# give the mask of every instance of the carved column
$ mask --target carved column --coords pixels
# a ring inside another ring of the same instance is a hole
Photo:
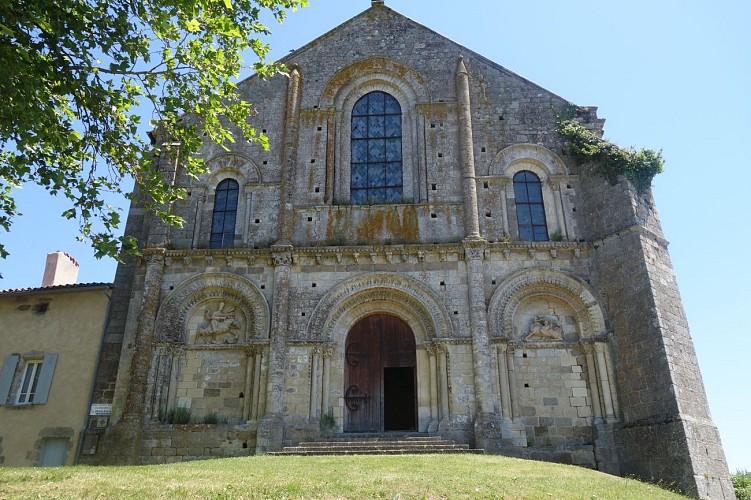
[[[122,419],[140,422],[143,418],[146,392],[148,387],[148,377],[151,366],[152,348],[155,336],[154,325],[158,309],[164,269],[164,248],[144,249],[144,258],[146,262],[143,296],[139,313],[137,317],[134,346],[134,351],[131,365],[129,385]]]
[[[435,345],[426,345],[426,352],[428,356],[430,376],[430,410],[431,420],[428,426],[430,432],[436,430],[437,423],[440,418],[438,412],[438,403],[439,399],[438,392],[438,384],[437,361],[438,350]]]
[[[565,180],[561,180],[558,184],[558,190],[557,194],[561,208],[561,215],[564,225],[564,230],[561,231],[567,240],[575,240],[576,238],[574,234],[573,235],[573,230],[564,196],[564,191],[565,191],[567,182]]]
[[[242,237],[242,242],[243,246],[249,246],[248,243],[250,235],[251,208],[252,200],[252,188],[249,186],[245,186],[244,190],[245,200],[245,205],[243,225],[241,233]]]
[[[605,354],[605,344],[602,342],[596,342],[594,343],[597,365],[597,371],[600,379],[600,383],[602,391],[604,407],[605,418],[607,422],[615,421],[615,416],[609,378]]]
[[[259,347],[255,351],[254,360],[253,379],[252,396],[250,410],[250,420],[256,420],[259,418],[261,397],[261,390],[263,349]]]
[[[151,365],[154,370],[154,383],[150,390],[151,395],[148,416],[150,418],[158,417],[165,383],[165,372],[163,347],[160,347],[154,350]]]
[[[252,397],[255,356],[255,351],[251,348],[247,348],[245,352],[246,356],[246,361],[245,380],[243,393],[244,397],[243,401],[242,420],[247,422],[251,419],[250,414],[253,397]]]
[[[293,67],[290,72],[287,93],[284,138],[284,147],[282,165],[282,175],[280,192],[279,233],[279,244],[290,244],[294,225],[293,216],[294,196],[296,177],[297,146],[299,131],[299,120],[302,83],[298,67]]]
[[[610,383],[610,389],[614,415],[616,419],[619,419],[620,412],[617,393],[615,384],[616,380],[614,365],[612,361],[610,345],[609,343],[604,343],[603,347],[605,358],[608,376]]]
[[[325,345],[322,352],[323,358],[322,383],[321,410],[321,414],[325,415],[329,413],[330,383],[331,360],[334,350],[333,346],[329,345]]]
[[[335,140],[336,135],[335,118],[332,114],[327,120],[326,141],[326,165],[325,192],[324,203],[328,204],[332,203],[334,195],[335,177],[335,149],[336,145]]]
[[[509,419],[513,418],[513,414],[511,402],[509,375],[507,355],[508,349],[508,344],[504,342],[496,346],[498,370],[499,372],[499,383],[500,391],[502,416]]]
[[[553,198],[556,215],[558,230],[563,238],[567,237],[566,223],[564,217],[562,201],[560,197],[560,183],[552,178],[548,179],[548,185]]]
[[[448,420],[450,417],[450,384],[448,370],[448,358],[447,345],[436,345],[437,358],[437,369],[438,375],[437,392],[440,405],[440,420]]]
[[[520,415],[518,399],[518,389],[514,357],[515,348],[510,346],[507,348],[507,365],[509,377],[510,394],[511,404],[511,419],[517,419]]]
[[[465,230],[465,238],[479,238],[480,234],[474,158],[471,108],[469,82],[469,76],[463,58],[460,58],[456,74],[456,91],[458,106],[459,138],[459,153],[462,172],[462,189],[464,204]]]
[[[587,366],[587,371],[588,379],[592,401],[592,405],[595,421],[596,422],[602,421],[602,408],[601,406],[599,386],[596,373],[597,373],[593,352],[594,348],[592,343],[582,345],[585,355]]]
[[[501,211],[502,223],[503,235],[510,238],[509,227],[509,216],[507,203],[508,195],[507,191],[509,183],[504,179],[501,186],[501,195],[499,200]]]
[[[473,369],[475,395],[478,415],[489,415],[494,412],[492,394],[491,364],[485,301],[483,260],[486,243],[484,239],[474,240],[465,239],[464,243],[465,251],[465,260],[467,268],[467,281],[470,321],[470,326],[472,337]]]
[[[322,349],[319,345],[312,348],[311,359],[311,370],[310,391],[309,414],[309,419],[320,419],[321,416],[320,411],[321,407],[320,392],[321,387],[320,380],[320,362],[322,354]]]
[[[192,243],[192,248],[197,248],[199,244],[201,235],[200,235],[202,220],[204,209],[204,205],[207,198],[207,194],[205,189],[201,189],[197,196],[196,210],[194,218],[194,223]]]
[[[290,280],[292,260],[292,246],[276,245],[272,247],[274,268],[274,287],[272,317],[269,350],[269,360],[265,414],[259,424],[257,438],[257,453],[264,453],[268,451],[274,451],[281,448],[283,435],[283,423],[282,414],[284,391],[284,369],[287,346],[286,337],[289,327],[289,316],[291,292],[290,287]]]

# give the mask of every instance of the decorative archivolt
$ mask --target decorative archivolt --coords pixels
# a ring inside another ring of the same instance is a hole
[[[403,108],[409,109],[419,102],[430,102],[429,92],[424,80],[415,70],[397,62],[386,58],[369,58],[352,64],[337,72],[328,82],[321,97],[320,107],[334,107],[338,109],[346,109],[345,100],[353,103],[363,95],[374,90],[383,90],[393,94],[400,102]]]
[[[513,274],[501,283],[491,298],[489,306],[489,324],[493,335],[512,338],[527,335],[534,332],[515,332],[514,320],[517,309],[523,303],[531,299],[543,299],[547,298],[564,302],[574,314],[579,335],[584,339],[606,333],[605,319],[603,312],[592,290],[583,280],[564,272],[547,269],[527,269]]]
[[[518,170],[533,170],[542,179],[557,175],[568,175],[568,171],[563,161],[555,153],[541,145],[537,144],[526,143],[512,145],[499,152],[493,160],[489,169],[489,176],[513,176]]]
[[[269,333],[270,316],[268,303],[257,287],[247,279],[228,273],[211,273],[196,276],[185,281],[167,296],[160,307],[156,322],[156,341],[169,341],[179,343],[189,343],[189,323],[199,307],[204,307],[205,322],[196,325],[196,343],[242,343],[249,340],[267,338]]]
[[[413,279],[394,273],[372,273],[355,277],[336,286],[324,296],[315,309],[308,325],[308,338],[343,342],[349,329],[360,319],[371,314],[380,313],[390,313],[406,321],[412,329],[418,342],[423,342],[438,338],[452,338],[452,326],[449,315],[436,295],[425,285]]]
[[[214,188],[218,183],[227,178],[235,179],[242,186],[248,184],[258,184],[262,182],[260,170],[253,161],[237,153],[226,153],[214,157],[207,162],[208,174],[205,180],[207,187]]]

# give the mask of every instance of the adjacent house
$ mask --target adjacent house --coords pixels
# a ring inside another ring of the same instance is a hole
[[[0,418],[0,466],[42,466],[71,465],[77,463],[83,428],[89,423],[91,392],[110,301],[112,285],[104,283],[74,284],[77,273],[75,261],[61,251],[49,255],[42,287],[0,291]]]

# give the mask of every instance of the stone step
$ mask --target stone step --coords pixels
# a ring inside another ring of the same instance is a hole
[[[334,452],[341,451],[370,450],[395,449],[410,450],[433,450],[437,451],[446,450],[467,450],[470,446],[453,444],[454,445],[401,445],[393,443],[391,444],[385,444],[370,446],[364,446],[355,444],[331,446],[307,446],[285,447],[283,451],[330,451]]]
[[[353,436],[350,434],[323,441],[301,442],[298,446],[286,447],[279,452],[272,452],[271,455],[300,455],[304,456],[321,455],[373,455],[382,454],[386,455],[403,454],[428,454],[463,453],[482,454],[483,450],[472,449],[466,444],[457,443],[453,440],[444,440],[439,436],[378,434]]]
[[[390,433],[348,433],[330,436],[328,436],[320,441],[324,442],[345,441],[381,441],[386,440],[390,441],[397,440],[420,440],[439,441],[443,438],[439,436],[430,436],[425,433]]]
[[[299,447],[319,447],[342,446],[361,446],[365,447],[390,446],[438,446],[457,445],[456,441],[407,441],[409,440],[399,441],[386,440],[382,441],[337,441],[333,442],[329,441],[302,442],[297,445]],[[469,445],[460,445],[464,447]]]
[[[396,455],[419,454],[483,454],[485,450],[479,449],[470,449],[451,449],[437,450],[425,449],[419,450],[397,449],[382,449],[378,450],[360,449],[345,451],[318,450],[294,451],[290,451],[270,452],[269,455],[284,456],[314,456],[337,455]]]

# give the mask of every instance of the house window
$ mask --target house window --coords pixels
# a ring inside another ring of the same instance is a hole
[[[21,384],[18,391],[16,403],[19,404],[26,404],[34,402],[34,398],[37,388],[43,362],[42,360],[34,360],[32,361],[27,361],[21,380]]]
[[[402,202],[403,183],[402,166],[402,116],[400,103],[392,96],[380,90],[365,95],[357,101],[352,111],[351,136],[351,201],[353,205],[395,203]]]
[[[520,171],[514,175],[513,180],[519,236],[521,240],[532,241],[549,241],[542,192],[542,185],[538,176],[531,171]]]
[[[216,189],[214,203],[210,240],[210,248],[231,248],[234,244],[235,229],[238,201],[239,187],[238,182],[232,179],[225,179],[219,183]]]
[[[27,404],[43,404],[47,402],[58,355],[54,353],[44,354],[42,358],[38,353],[33,353],[27,356],[22,356],[18,354],[11,354],[6,357],[0,372],[0,405]],[[15,394],[15,398],[11,398],[11,394]]]

